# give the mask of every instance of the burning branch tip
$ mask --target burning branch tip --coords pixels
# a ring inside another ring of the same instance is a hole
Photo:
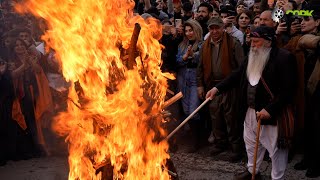
[[[164,109],[171,105],[183,97],[183,96],[182,92],[177,93],[175,96],[174,96],[168,100],[164,102],[162,109]]]

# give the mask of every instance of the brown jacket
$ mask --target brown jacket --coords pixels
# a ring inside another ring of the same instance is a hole
[[[225,32],[220,43],[219,55],[221,59],[221,70],[225,78],[233,71],[237,69],[240,65],[244,58],[244,52],[240,42]],[[207,90],[211,89],[215,85],[217,81],[213,78],[212,65],[213,58],[212,55],[212,41],[210,36],[203,44],[200,50],[200,61],[198,65],[197,74],[197,87],[203,87]]]

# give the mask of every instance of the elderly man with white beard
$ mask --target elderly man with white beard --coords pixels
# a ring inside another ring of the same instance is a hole
[[[245,143],[248,160],[247,166],[249,170],[235,175],[234,179],[238,180],[251,179],[254,161],[254,151],[256,142],[257,130],[257,120],[261,119],[261,126],[259,146],[257,155],[256,180],[261,178],[259,170],[265,151],[269,152],[272,163],[272,167],[271,176],[273,180],[277,180],[284,179],[284,175],[287,164],[288,154],[288,150],[284,148],[280,148],[277,143],[278,141],[278,126],[275,118],[279,115],[282,109],[286,106],[291,103],[296,86],[297,67],[295,57],[289,51],[275,47],[275,32],[272,27],[262,26],[255,29],[250,35],[252,39],[250,53],[248,59],[243,62],[239,69],[218,84],[207,93],[206,98],[212,98],[228,91],[235,87],[240,87],[241,99],[241,111],[240,115],[244,120],[244,131],[243,135]],[[262,77],[275,97],[272,101],[270,95],[261,81]]]

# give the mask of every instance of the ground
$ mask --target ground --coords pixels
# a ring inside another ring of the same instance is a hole
[[[225,161],[221,161],[209,156],[210,146],[205,147],[196,153],[186,153],[188,144],[181,144],[177,152],[171,153],[171,157],[176,168],[180,179],[201,180],[231,180],[234,173],[245,169],[245,162],[231,163]],[[55,155],[55,156],[18,161],[17,162],[9,161],[6,166],[0,167],[0,179],[3,180],[66,180],[68,176],[68,168],[67,157],[64,155]],[[292,166],[301,159],[301,155],[296,155],[293,160],[289,164],[286,173],[286,180],[295,180],[308,179],[304,177],[305,171],[295,171]],[[271,162],[264,161],[261,168],[264,179],[270,179]]]
[[[213,157],[209,156],[212,146],[208,145],[204,147],[195,153],[187,153],[191,143],[191,137],[187,127],[180,129],[176,135],[178,144],[178,149],[175,153],[170,153],[171,158],[177,170],[180,180],[230,180],[235,172],[240,172],[245,170],[245,163],[244,161],[236,163],[230,163],[226,161],[219,160],[219,157]],[[67,149],[63,139],[58,137],[48,129],[43,130],[48,147],[48,151],[51,152],[51,156],[19,161],[10,161],[4,166],[0,166],[0,180],[68,180],[68,172]],[[309,179],[304,176],[306,171],[297,171],[293,169],[295,163],[301,160],[302,155],[298,153],[288,165],[285,177],[286,180],[296,180]],[[270,175],[271,167],[271,162],[265,161],[262,164],[260,169],[264,179],[271,179]],[[222,157],[229,153],[227,152],[220,155]]]

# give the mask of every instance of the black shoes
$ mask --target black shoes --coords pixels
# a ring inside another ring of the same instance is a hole
[[[305,176],[309,178],[316,178],[320,176],[320,169],[310,168],[309,169],[305,161],[303,160],[301,160],[301,161],[296,164],[295,163],[294,169],[297,170],[307,170]]]
[[[295,170],[306,170],[307,168],[306,164],[304,160],[301,160],[301,161],[295,164],[294,167]]]
[[[211,156],[215,156],[223,152],[227,149],[226,146],[221,145],[218,144],[214,145],[214,146],[211,150],[210,154]]]
[[[229,154],[227,159],[226,160],[231,163],[235,163],[239,162],[243,159],[243,155],[241,153],[237,153],[231,152],[233,153]]]
[[[308,168],[306,173],[305,176],[309,178],[316,178],[320,176],[320,169],[318,169]]]
[[[239,173],[235,175],[234,174],[233,180],[250,180],[252,179],[252,175],[247,169],[246,171]],[[262,178],[260,174],[261,173],[257,173],[255,176],[255,180],[261,180]]]

